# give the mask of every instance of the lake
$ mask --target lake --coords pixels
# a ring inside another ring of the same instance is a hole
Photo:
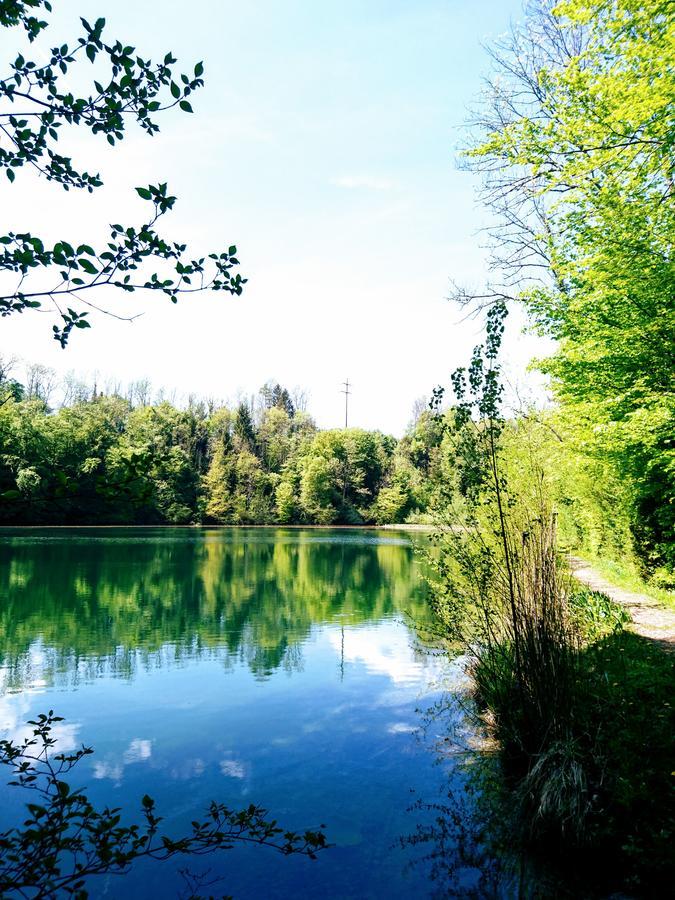
[[[448,782],[460,777],[450,760],[440,761],[434,740],[423,727],[426,709],[461,680],[461,666],[429,650],[425,637],[430,620],[420,568],[409,533],[358,529],[61,528],[0,530],[0,736],[17,739],[26,733],[25,720],[51,708],[65,718],[58,735],[62,751],[84,743],[96,750],[70,775],[71,784],[86,785],[95,804],[120,805],[136,818],[144,792],[155,798],[166,831],[177,835],[213,798],[238,809],[252,802],[265,806],[285,826],[298,829],[323,824],[332,847],[313,861],[297,857],[284,858],[267,848],[242,846],[195,860],[137,864],[130,875],[92,880],[91,897],[173,897],[185,892],[177,869],[184,867],[222,879],[204,892],[246,898],[334,897],[379,898],[430,896],[444,887],[430,880],[429,843],[406,840],[435,818],[425,806],[446,795]],[[0,828],[14,821],[25,796],[4,783]]]

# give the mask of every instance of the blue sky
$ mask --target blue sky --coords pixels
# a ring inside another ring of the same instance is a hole
[[[78,15],[106,15],[109,35],[134,44],[145,57],[171,49],[186,68],[204,59],[206,86],[194,99],[195,115],[171,113],[163,117],[161,135],[151,139],[136,131],[112,152],[103,142],[74,136],[63,144],[103,174],[105,185],[95,197],[79,196],[24,178],[0,188],[4,228],[30,227],[44,235],[79,241],[103,236],[105,222],[138,220],[144,209],[132,187],[165,180],[180,200],[166,227],[171,236],[185,238],[197,253],[236,244],[249,285],[239,300],[212,294],[172,306],[168,302],[107,297],[109,306],[146,313],[131,325],[98,317],[91,332],[78,333],[65,353],[51,340],[48,316],[30,315],[2,321],[1,349],[47,365],[126,380],[147,376],[158,386],[222,398],[252,393],[270,378],[309,390],[311,408],[323,428],[341,424],[341,382],[348,376],[354,385],[351,422],[401,434],[416,398],[449,381],[450,370],[463,363],[480,336],[477,322],[461,322],[461,313],[446,300],[450,278],[478,287],[487,277],[478,229],[486,222],[474,199],[475,179],[456,168],[457,150],[465,142],[467,110],[477,97],[490,60],[481,45],[496,37],[521,15],[520,1],[470,3],[465,0],[363,0],[356,2],[289,0],[158,2],[55,2],[53,37],[71,34]],[[520,382],[528,359],[542,346],[513,323],[507,347],[508,370]],[[2,35],[2,54],[13,50],[12,35]]]

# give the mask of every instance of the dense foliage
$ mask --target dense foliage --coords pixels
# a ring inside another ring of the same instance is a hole
[[[675,18],[671,3],[630,0],[537,0],[529,6],[527,20],[493,53],[499,76],[488,83],[487,102],[470,158],[485,177],[485,197],[496,216],[493,265],[503,278],[478,297],[459,292],[461,300],[487,307],[486,342],[452,378],[458,405],[453,423],[456,463],[442,503],[446,527],[435,536],[442,552],[429,560],[435,569],[434,604],[450,638],[462,640],[470,662],[474,697],[498,753],[503,801],[489,815],[505,849],[519,848],[558,874],[560,883],[541,890],[541,896],[584,896],[618,890],[641,896],[662,896],[672,883],[672,717],[670,698],[674,660],[654,639],[623,632],[628,616],[607,597],[576,588],[558,543],[616,559],[636,555],[663,586],[672,586],[675,521],[675,405],[673,207]],[[538,365],[551,376],[557,406],[541,415],[528,410],[506,422],[500,408],[499,348],[503,318],[514,300],[524,303],[534,326],[557,341],[554,353]]]
[[[216,407],[193,401],[183,410],[165,401],[152,404],[145,395],[130,399],[115,394],[102,395],[93,388],[79,387],[71,403],[51,411],[43,378],[31,377],[28,386],[6,376],[0,390],[0,522],[15,524],[186,524],[198,522],[224,524],[355,524],[400,522],[426,509],[435,481],[429,476],[442,471],[442,430],[437,416],[423,412],[403,440],[356,428],[319,431],[308,413],[296,409],[287,391],[277,384],[263,387],[256,403]]]
[[[567,0],[558,4],[539,0],[530,6],[525,24],[494,52],[497,76],[490,84],[471,160],[485,174],[485,198],[498,217],[494,231],[495,265],[508,285],[492,292],[501,300],[507,294],[523,300],[536,327],[557,340],[555,353],[539,365],[550,375],[559,405],[558,426],[586,482],[608,487],[600,514],[627,526],[629,541],[647,566],[673,565],[675,522],[675,341],[675,272],[672,253],[675,224],[673,193],[675,130],[675,20],[672,4],[661,0]]]

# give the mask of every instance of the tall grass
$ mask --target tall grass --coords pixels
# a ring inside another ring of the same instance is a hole
[[[503,509],[483,507],[480,518],[456,531],[443,531],[441,561],[435,569],[442,574],[442,587],[434,592],[436,610],[442,621],[461,635],[467,648],[475,695],[485,723],[500,746],[505,775],[518,786],[513,795],[519,808],[516,819],[531,836],[554,835],[581,841],[590,807],[589,784],[575,732],[575,703],[579,666],[579,643],[569,607],[570,582],[556,551],[556,518],[541,495],[536,506],[516,502],[512,495],[506,498],[503,482],[499,487]],[[456,599],[462,596],[461,615]]]
[[[503,793],[495,798],[495,840],[500,852],[523,851],[544,863],[547,876],[554,875],[556,896],[593,896],[593,890],[626,889],[640,896],[657,896],[673,878],[671,843],[675,814],[672,804],[672,689],[675,661],[644,639],[625,631],[626,613],[606,596],[580,588],[571,578],[557,544],[557,520],[544,475],[534,458],[514,476],[498,444],[486,435],[490,422],[468,423],[475,444],[483,454],[483,472],[456,505],[451,497],[439,517],[431,555],[432,602],[447,637],[462,644],[469,661],[477,714],[498,748]],[[573,873],[565,861],[574,860]]]

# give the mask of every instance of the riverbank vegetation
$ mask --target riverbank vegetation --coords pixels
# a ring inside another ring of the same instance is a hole
[[[484,175],[484,198],[494,215],[494,266],[503,281],[478,296],[459,291],[459,300],[487,312],[485,345],[475,350],[470,366],[452,376],[457,405],[452,430],[457,462],[439,516],[437,545],[434,603],[449,637],[463,640],[469,656],[478,711],[497,748],[504,794],[493,823],[503,846],[544,862],[555,896],[591,896],[618,889],[640,896],[663,896],[672,884],[672,840],[675,812],[672,802],[672,692],[674,657],[660,643],[626,631],[626,616],[608,597],[574,587],[562,550],[577,547],[632,576],[648,577],[654,590],[672,593],[675,542],[675,394],[673,275],[673,180],[675,19],[663,2],[572,0],[554,5],[543,0],[530,5],[525,23],[493,52],[497,73],[490,81],[468,163]],[[502,413],[498,357],[505,318],[513,302],[524,303],[534,328],[556,339],[554,354],[536,364],[550,376],[556,405],[542,415],[527,410],[507,421]]]
[[[604,896],[607,890],[622,890],[638,896],[660,896],[673,880],[671,844],[675,821],[672,799],[672,686],[675,676],[675,656],[653,641],[630,632],[627,612],[606,596],[580,587],[571,577],[558,545],[557,522],[546,477],[535,459],[519,476],[509,473],[508,451],[500,443],[501,422],[491,418],[461,435],[473,478],[450,515],[456,529],[444,528],[435,535],[436,550],[427,557],[435,571],[433,605],[449,641],[466,647],[477,726],[489,737],[487,756],[497,749],[499,780],[491,767],[487,781],[474,788],[490,799],[482,807],[481,835],[488,835],[507,872],[514,859],[519,859],[536,896]]]
[[[556,404],[548,422],[560,440],[547,442],[547,470],[555,474],[563,506],[569,506],[581,541],[598,556],[631,554],[666,584],[674,564],[675,502],[675,397],[673,236],[675,232],[673,178],[675,32],[671,5],[661,2],[576,0],[555,4],[541,0],[528,6],[526,21],[492,51],[495,67],[478,115],[467,163],[483,177],[483,198],[493,216],[492,238],[494,274],[501,281],[479,298],[462,293],[461,299],[483,305],[524,303],[533,328],[557,341],[553,354],[536,364],[549,375]]]

